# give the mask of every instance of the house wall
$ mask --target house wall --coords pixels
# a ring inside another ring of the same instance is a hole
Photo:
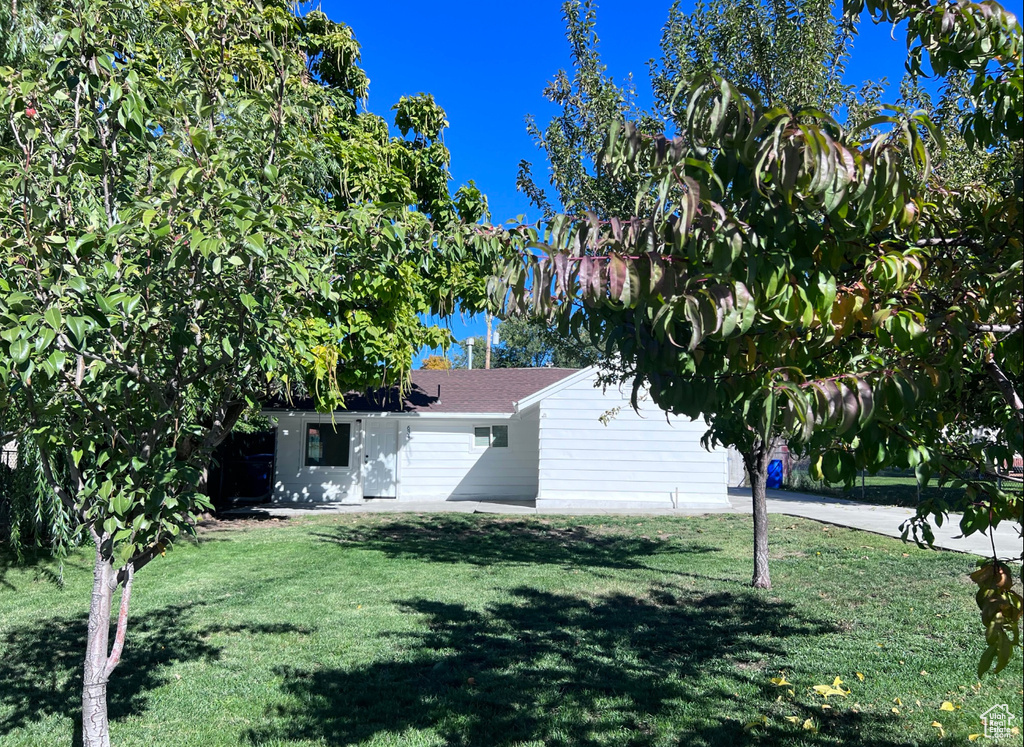
[[[733,447],[728,447],[728,472],[729,476],[728,483],[729,487],[738,487],[748,484],[745,466],[743,462],[742,455]]]
[[[519,499],[533,499],[537,492],[538,442],[538,410],[534,407],[532,413],[509,419],[429,419],[403,418],[400,423],[399,472],[399,500],[450,500],[492,498]],[[509,429],[509,446],[481,448],[473,445],[474,426],[507,425]]]
[[[398,431],[397,500],[450,500],[492,498],[533,499],[537,495],[539,410],[535,407],[522,416],[491,418],[451,418],[386,416],[396,423]],[[275,414],[278,421],[274,487],[274,500],[286,502],[331,502],[362,503],[363,491],[359,469],[362,459],[364,420],[355,415],[335,415],[336,422],[351,422],[353,437],[349,468],[304,467],[304,430],[308,422],[322,422],[330,417],[306,413]],[[473,442],[474,426],[507,425],[509,429],[509,447],[474,447]]]
[[[362,491],[359,476],[359,467],[362,461],[362,437],[360,425],[353,416],[335,415],[335,423],[347,422],[351,424],[353,434],[348,468],[304,467],[305,425],[311,422],[330,422],[330,415],[300,412],[296,413],[277,414],[277,439],[273,496],[273,500],[281,502],[336,502],[361,503]]]
[[[651,403],[641,408],[641,416],[630,405],[629,392],[611,388],[604,392],[593,386],[595,377],[590,375],[540,400],[538,508],[723,508],[728,506],[727,488],[728,470],[727,451],[721,448],[708,452],[699,445],[706,428],[705,423],[676,417],[667,422],[664,412]],[[605,426],[600,420],[607,412],[610,416]]]

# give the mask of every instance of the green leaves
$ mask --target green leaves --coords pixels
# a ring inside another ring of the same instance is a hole
[[[299,382],[326,408],[340,405],[344,390],[404,381],[418,346],[448,344],[448,331],[423,323],[428,314],[483,307],[482,250],[469,242],[471,228],[459,223],[448,187],[449,154],[440,139],[445,113],[426,95],[402,101],[398,113],[414,140],[391,137],[385,121],[356,107],[367,86],[351,31],[318,12],[301,15],[234,0],[207,7],[172,0],[134,8],[89,3],[83,25],[77,5],[53,6],[54,45],[22,66],[0,68],[5,137],[0,138],[0,204],[30,206],[0,215],[0,397],[5,427],[15,427],[44,453],[69,516],[99,534],[106,557],[118,563],[187,529],[209,502],[200,493],[200,476],[217,445],[268,396]],[[482,194],[463,192],[466,211],[486,202]]]
[[[1024,599],[1014,591],[1012,571],[1009,566],[996,560],[979,561],[979,568],[969,576],[979,588],[975,598],[979,607],[988,645],[981,657],[978,667],[978,677],[982,676],[991,669],[996,673],[1002,671],[1011,660],[1014,648],[1021,646],[1020,623],[1024,609]]]
[[[10,343],[9,350],[9,356],[13,359],[14,363],[19,365],[25,363],[28,359],[30,352],[30,347],[27,341],[23,339],[16,339]]]

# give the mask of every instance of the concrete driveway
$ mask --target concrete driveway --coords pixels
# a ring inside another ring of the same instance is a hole
[[[336,503],[314,504],[268,504],[222,512],[228,516],[265,515],[281,517],[335,513],[394,512],[426,513],[441,512],[514,514],[548,513],[566,515],[689,515],[709,512],[666,509],[661,510],[621,511],[598,509],[584,509],[538,512],[533,501],[412,501],[374,500],[364,504],[350,505]],[[916,512],[907,508],[875,505],[779,490],[768,490],[768,513],[795,516],[897,538],[901,536],[900,525]],[[993,538],[999,558],[1019,560],[1022,552],[1021,526],[1016,523],[1003,523],[994,531],[994,538],[984,535],[960,536],[959,515],[952,513],[942,527],[933,526],[936,547],[944,549],[987,557],[991,556]],[[752,500],[749,488],[734,488],[729,491],[730,507],[717,512],[751,514]]]
[[[811,519],[839,526],[848,527],[897,538],[901,536],[900,524],[916,514],[914,510],[902,507],[874,505],[860,502],[824,498],[812,495],[779,490],[769,490],[767,503],[769,514],[781,514]],[[1020,560],[1022,549],[1021,525],[1017,523],[1001,523],[992,535],[979,533],[963,538],[959,525],[961,514],[951,514],[940,528],[931,522],[935,546],[944,549],[987,557],[991,557],[993,542],[998,556],[1003,559]],[[750,489],[730,489],[730,502],[738,513],[749,513],[753,510]]]

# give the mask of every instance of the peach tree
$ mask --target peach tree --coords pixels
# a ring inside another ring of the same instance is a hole
[[[901,106],[884,107],[849,131],[820,108],[764,102],[756,92],[710,73],[676,95],[677,135],[652,135],[630,123],[613,125],[597,159],[600,179],[639,185],[630,215],[555,216],[542,230],[526,227],[491,233],[506,249],[509,262],[491,281],[493,303],[511,313],[531,313],[557,321],[568,335],[584,330],[631,372],[635,396],[644,391],[664,410],[708,421],[707,443],[733,444],[746,454],[754,494],[755,586],[769,586],[764,489],[769,446],[777,434],[811,457],[817,475],[851,483],[860,469],[913,466],[924,483],[934,474],[966,490],[963,533],[983,532],[1005,520],[1021,520],[1020,496],[998,487],[1009,459],[1022,451],[1020,172],[993,170],[982,183],[952,184],[943,135],[926,112]],[[1016,19],[994,3],[952,5],[880,0],[867,5],[876,20],[908,23],[911,68],[928,59],[939,74],[956,73],[965,79],[961,138],[983,160],[1019,159],[1021,131],[1021,31]],[[1019,640],[1021,604],[1002,559],[992,556],[975,576],[988,645],[978,670],[1005,666]],[[926,502],[906,530],[929,542],[928,516],[941,523],[950,507]],[[863,10],[854,0],[845,8],[852,18]]]

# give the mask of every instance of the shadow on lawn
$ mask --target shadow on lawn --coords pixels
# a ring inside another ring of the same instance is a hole
[[[834,716],[826,733],[816,736],[786,723],[759,728],[759,735],[744,730],[743,720],[770,711],[777,692],[747,697],[747,704],[732,699],[733,691],[750,686],[744,668],[785,653],[787,638],[820,635],[834,630],[823,622],[801,618],[789,603],[772,602],[753,592],[700,594],[662,585],[649,598],[618,594],[589,600],[528,588],[512,590],[513,600],[478,612],[463,606],[420,599],[398,602],[407,613],[423,617],[429,631],[395,635],[397,649],[416,652],[411,660],[376,663],[348,670],[282,668],[284,701],[268,714],[268,724],[245,735],[253,745],[305,740],[335,744],[361,744],[384,731],[394,735],[430,728],[445,745],[504,747],[520,744],[644,747],[666,744],[736,745],[759,741],[764,744],[852,741],[862,744],[892,744],[891,739],[880,738],[871,717],[845,712]]]
[[[0,642],[0,714],[0,735],[52,714],[67,716],[76,724],[75,744],[79,744],[82,663],[85,651],[87,617],[82,615],[70,618],[52,618],[9,631]],[[215,633],[277,634],[309,632],[291,624],[259,625],[209,625],[198,628],[190,628],[190,617],[205,602],[186,605],[164,607],[130,619],[127,643],[122,660],[112,676],[108,688],[108,713],[112,721],[141,713],[151,691],[167,680],[162,668],[171,663],[200,659],[217,660],[223,650],[206,639]]]
[[[62,577],[51,568],[53,557],[49,552],[41,548],[31,547],[24,548],[20,559],[13,549],[0,540],[0,589],[15,590],[14,586],[7,580],[7,574],[12,570],[19,570],[32,569],[36,577],[58,586],[62,585]]]
[[[527,565],[548,564],[574,568],[587,567],[595,568],[638,569],[645,568],[644,559],[663,554],[705,554],[719,552],[721,548],[671,537],[649,537],[583,525],[555,526],[544,521],[502,518],[480,521],[480,517],[437,516],[426,519],[397,519],[379,524],[337,528],[314,535],[323,541],[360,549],[380,551],[393,558],[412,558],[444,563]]]

